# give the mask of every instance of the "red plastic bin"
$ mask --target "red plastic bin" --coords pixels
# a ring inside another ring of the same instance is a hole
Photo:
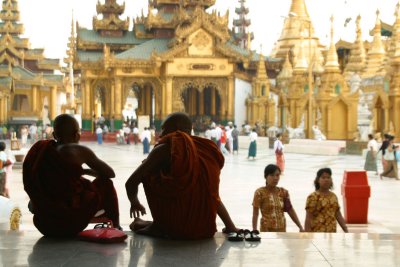
[[[370,186],[369,185],[366,171],[345,171],[343,177],[343,182],[341,186],[341,191],[343,198],[344,216],[346,223],[353,224],[364,224],[368,223],[368,210],[369,198],[371,194]]]

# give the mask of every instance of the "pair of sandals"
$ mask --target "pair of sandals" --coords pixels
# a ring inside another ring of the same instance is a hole
[[[244,241],[259,242],[261,239],[262,238],[258,235],[260,234],[258,230],[255,230],[251,231],[247,229],[240,229],[240,230],[236,232],[232,232],[228,234],[228,240],[236,242],[246,240]]]

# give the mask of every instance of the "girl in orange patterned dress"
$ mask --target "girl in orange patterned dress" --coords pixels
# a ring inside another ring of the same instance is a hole
[[[253,206],[253,215],[252,222],[253,230],[257,230],[259,211],[261,211],[260,230],[262,232],[286,232],[286,222],[284,212],[287,212],[293,221],[299,228],[300,232],[304,231],[295,211],[291,204],[288,191],[285,189],[277,186],[280,178],[281,170],[277,165],[271,164],[264,169],[264,177],[266,180],[266,186],[258,188],[254,193]]]
[[[332,172],[330,168],[323,168],[317,171],[317,175],[314,181],[315,191],[308,196],[306,204],[306,209],[305,232],[336,232],[336,220],[346,234],[348,231],[345,221],[340,211],[340,208],[337,197],[334,192],[329,191],[333,188],[332,177],[331,179]]]

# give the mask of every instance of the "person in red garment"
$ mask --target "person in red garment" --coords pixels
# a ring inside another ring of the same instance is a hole
[[[56,117],[54,124],[54,140],[48,140],[38,141],[29,151],[23,163],[23,178],[24,188],[30,199],[29,207],[34,215],[33,220],[35,226],[44,236],[61,237],[74,236],[86,228],[90,221],[100,209],[105,211],[103,215],[112,220],[114,227],[119,228],[119,216],[117,195],[111,179],[116,175],[111,167],[101,160],[88,148],[78,144],[80,137],[79,126],[75,118],[67,114],[63,114]],[[88,175],[96,177],[92,182],[81,175]],[[90,169],[82,169],[83,164],[87,165]]]
[[[216,144],[210,140],[190,135],[193,124],[185,113],[171,113],[165,120],[162,126],[161,138],[144,162],[135,170],[126,183],[127,194],[131,204],[130,216],[135,218],[130,227],[135,233],[159,237],[175,239],[197,239],[213,237],[216,231],[216,215],[220,217],[225,225],[225,232],[238,232],[219,196],[219,175],[224,163],[224,158]],[[138,187],[142,182],[153,220],[154,221],[145,221],[139,217],[147,213],[138,199]]]

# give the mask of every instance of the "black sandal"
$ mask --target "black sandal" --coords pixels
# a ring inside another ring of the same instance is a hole
[[[239,241],[243,241],[244,237],[244,232],[241,228],[240,230],[236,232],[232,232],[228,234],[228,240],[231,241],[237,242]]]
[[[255,242],[259,242],[261,239],[259,235],[260,234],[258,230],[248,231],[250,230],[245,230],[244,235],[244,239],[247,241]]]

